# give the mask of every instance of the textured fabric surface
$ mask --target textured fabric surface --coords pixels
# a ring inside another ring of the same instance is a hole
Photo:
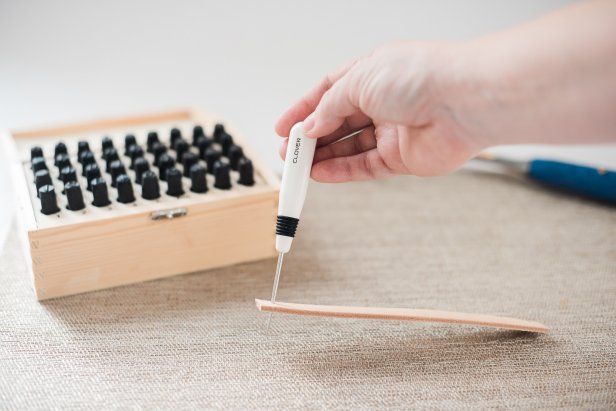
[[[554,330],[543,336],[473,327],[274,315],[268,336],[263,331],[267,316],[256,311],[254,297],[269,298],[275,265],[274,259],[39,303],[35,301],[15,232],[11,234],[0,264],[0,406],[7,409],[134,408],[332,409],[395,408],[616,408],[616,210],[501,177],[464,172],[443,178],[423,179],[404,177],[384,181],[338,185],[312,185],[294,247],[285,260],[278,299],[291,302],[431,308],[506,315],[543,322]]]

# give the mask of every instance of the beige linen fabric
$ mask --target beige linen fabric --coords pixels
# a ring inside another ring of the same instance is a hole
[[[114,408],[153,409],[227,408],[231,409],[500,408],[616,408],[616,210],[501,177],[464,172],[446,177],[427,179],[403,177],[383,181],[340,185],[312,184],[294,248],[286,258],[279,291],[279,300],[328,304],[396,306],[488,313],[540,321],[554,328],[551,334],[541,336],[473,327],[274,315],[269,335],[262,334],[266,316],[256,311],[253,299],[270,297],[275,260],[268,260],[39,303],[35,301],[14,231],[0,263],[0,409],[107,409]]]

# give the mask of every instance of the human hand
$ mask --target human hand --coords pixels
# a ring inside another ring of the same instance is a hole
[[[458,44],[443,44],[419,42],[404,42],[388,44],[323,79],[320,84],[285,112],[277,122],[276,132],[287,137],[293,124],[303,120],[307,136],[319,139],[311,176],[317,181],[336,182],[371,179],[397,174],[412,174],[421,176],[440,175],[454,170],[483,149],[498,144],[571,144],[616,142],[616,117],[612,114],[616,101],[616,23],[616,3],[608,0],[580,2],[524,25]],[[283,143],[280,154],[285,155],[287,143]],[[343,137],[360,130],[361,132],[348,138]]]
[[[358,59],[336,72],[325,77],[318,85],[283,114],[276,125],[277,134],[288,137],[291,127],[302,119],[307,137],[319,138],[311,175],[314,180],[325,182],[341,182],[373,179],[399,174],[426,176],[444,174],[457,168],[480,151],[485,146],[472,138],[459,123],[449,104],[449,98],[455,91],[453,85],[460,74],[450,67],[451,46],[431,43],[403,42],[385,45],[367,56]],[[285,156],[287,140],[281,146],[281,156]],[[342,139],[357,130],[363,130],[348,138]]]

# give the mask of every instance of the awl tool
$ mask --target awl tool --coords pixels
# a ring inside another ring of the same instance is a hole
[[[279,197],[278,213],[276,227],[276,239],[275,246],[279,254],[271,299],[271,303],[275,302],[283,262],[284,254],[289,252],[297,227],[306,196],[317,140],[305,136],[303,130],[303,123],[299,122],[292,127],[289,137]],[[271,312],[268,321],[268,328],[271,317]]]

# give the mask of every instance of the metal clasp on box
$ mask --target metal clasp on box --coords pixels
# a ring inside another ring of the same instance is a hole
[[[183,208],[177,208],[166,210],[162,210],[153,212],[150,216],[152,220],[171,219],[178,218],[187,215],[188,211],[187,209],[182,207]]]

